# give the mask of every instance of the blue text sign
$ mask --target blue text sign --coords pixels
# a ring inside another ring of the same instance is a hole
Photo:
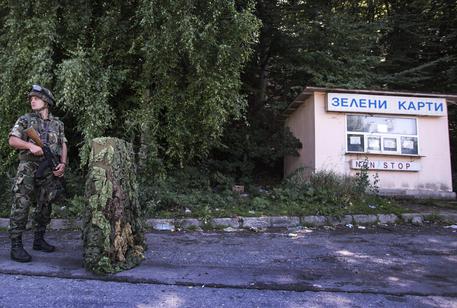
[[[422,115],[431,116],[447,116],[446,100],[443,98],[419,97],[388,96],[384,95],[371,95],[342,93],[327,93],[327,111],[346,112],[374,113],[393,114]]]

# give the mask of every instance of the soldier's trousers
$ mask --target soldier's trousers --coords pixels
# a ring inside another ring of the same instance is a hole
[[[57,181],[50,170],[43,178],[36,179],[35,174],[39,166],[39,162],[29,161],[21,161],[19,164],[15,181],[13,185],[12,192],[13,198],[10,219],[9,235],[11,239],[17,238],[21,236],[26,227],[30,206],[36,202],[36,206],[33,215],[33,228],[37,231],[45,231],[50,221],[52,205],[51,204],[57,194],[55,182]]]

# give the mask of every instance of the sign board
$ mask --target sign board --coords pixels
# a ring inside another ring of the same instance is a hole
[[[375,170],[398,171],[420,171],[420,163],[414,162],[397,161],[393,161],[375,160],[377,161],[369,160],[351,160],[351,169],[362,169]]]
[[[446,100],[443,98],[417,97],[390,96],[382,95],[369,95],[361,94],[339,93],[327,93],[327,110],[339,112],[370,113],[397,114],[413,115],[436,116],[447,116],[447,111]]]

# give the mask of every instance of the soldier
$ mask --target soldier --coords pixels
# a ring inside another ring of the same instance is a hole
[[[11,259],[21,262],[31,262],[31,257],[23,247],[22,236],[26,226],[29,210],[32,200],[36,201],[33,219],[34,236],[33,249],[48,252],[53,252],[55,247],[47,243],[44,239],[45,230],[50,221],[52,203],[62,192],[63,187],[59,178],[63,177],[67,161],[67,141],[64,135],[64,126],[62,122],[51,114],[49,110],[56,103],[51,91],[39,85],[33,85],[28,95],[31,106],[33,112],[19,117],[9,135],[9,145],[19,151],[19,164],[13,188],[13,198],[11,211],[9,232],[11,241]],[[60,158],[59,163],[55,169],[47,168],[43,177],[37,177],[36,172],[40,164],[44,159],[42,148],[37,145],[23,132],[31,126],[39,133],[42,144],[48,145],[51,151],[56,157]]]

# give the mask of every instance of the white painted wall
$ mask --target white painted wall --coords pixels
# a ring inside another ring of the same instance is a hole
[[[291,114],[286,121],[285,126],[289,128],[296,138],[298,138],[302,144],[302,148],[299,150],[300,156],[286,156],[284,160],[284,175],[287,176],[299,168],[304,168],[305,175],[311,174],[315,169],[315,134],[314,111],[315,107],[314,102],[314,97],[310,96],[293,114]]]

